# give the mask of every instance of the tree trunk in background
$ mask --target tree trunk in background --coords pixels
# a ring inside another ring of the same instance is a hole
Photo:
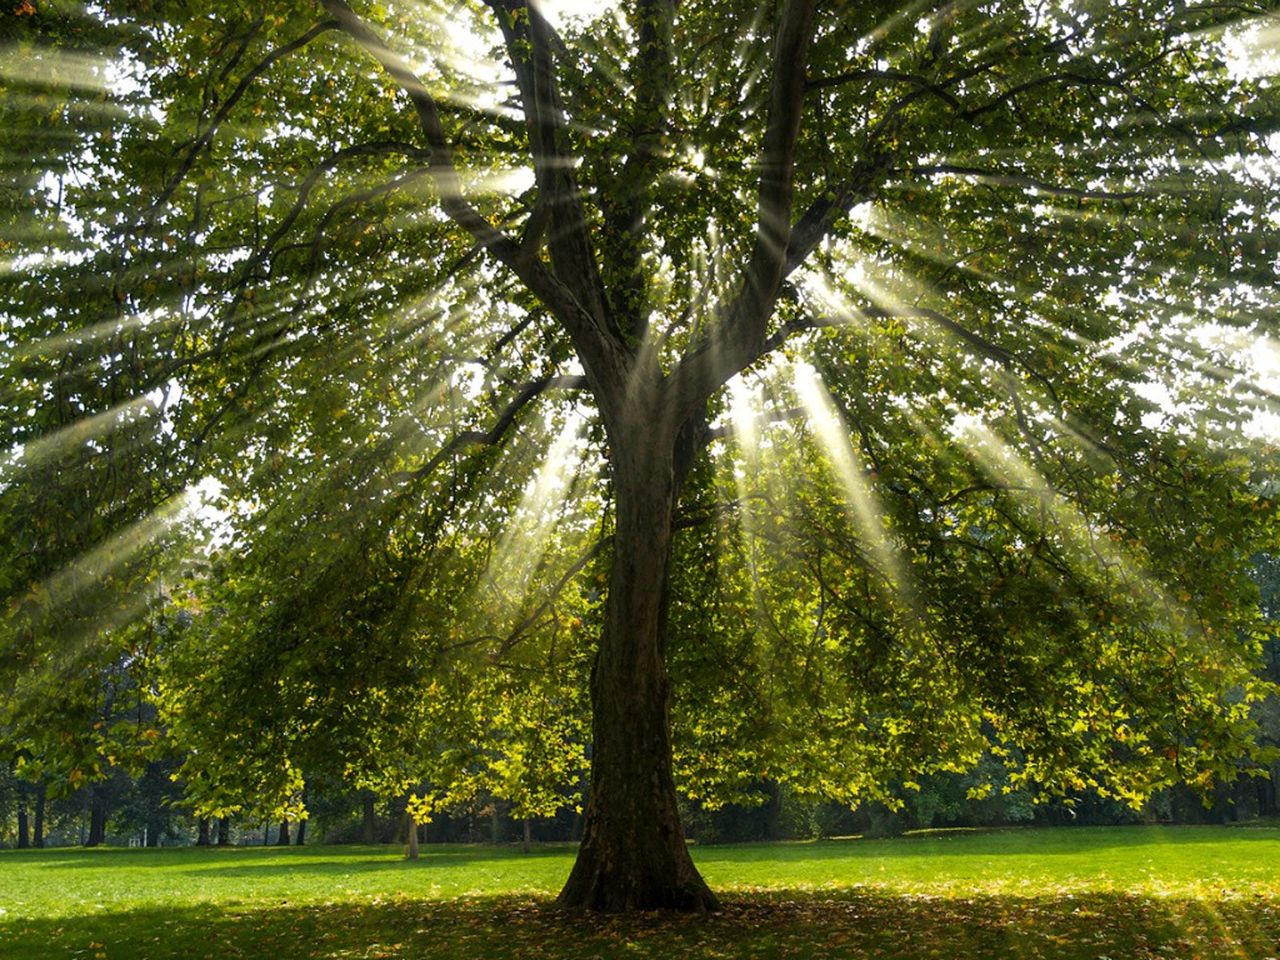
[[[376,814],[374,804],[374,796],[370,793],[366,793],[362,799],[362,842],[366,844],[373,844],[376,840]]]
[[[91,789],[90,804],[90,820],[88,833],[84,846],[89,847],[95,847],[101,845],[105,840],[105,829],[107,814],[105,799],[101,794],[100,790],[95,787]]]
[[[30,847],[30,837],[26,790],[26,785],[18,782],[17,789],[17,849],[26,849]]]
[[[44,829],[45,807],[47,792],[47,784],[42,780],[36,787],[36,796],[33,833],[33,845],[37,848],[44,848]]]
[[[417,860],[419,856],[418,824],[411,814],[408,818],[408,847],[407,858],[410,860]]]
[[[163,808],[157,803],[151,807],[146,818],[147,838],[146,847],[159,847],[166,827],[166,820],[163,814]]]
[[[718,903],[692,863],[681,826],[672,769],[670,718],[671,688],[664,661],[666,585],[676,484],[675,449],[650,422],[634,423],[625,436],[611,435],[616,520],[611,575],[604,628],[592,672],[593,751],[583,839],[573,870],[557,901],[567,909],[612,912],[661,909],[704,911],[717,909]]]
[[[286,846],[290,845],[289,823],[287,819],[283,819],[280,824],[276,845],[281,846]]]
[[[491,843],[497,845],[501,843],[503,835],[502,826],[502,816],[499,802],[495,799],[493,802],[490,827]]]
[[[198,836],[196,842],[197,846],[210,846],[210,822],[208,818],[200,818],[198,822]]]
[[[217,846],[226,846],[230,844],[229,821],[229,817],[222,817],[218,819],[217,834]]]
[[[522,822],[523,835],[522,844],[522,849],[525,854],[529,853],[531,848],[531,827],[529,818],[525,817]]]
[[[780,787],[775,781],[767,780],[764,785],[768,796],[765,811],[765,838],[770,841],[776,841],[780,839],[781,827],[780,821],[782,808]]]
[[[308,820],[304,819],[299,821],[296,833],[296,845],[301,846],[305,844],[305,837],[307,824]]]

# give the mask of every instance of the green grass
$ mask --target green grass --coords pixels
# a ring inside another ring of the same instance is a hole
[[[695,859],[727,908],[712,918],[645,916],[626,918],[562,917],[548,906],[568,871],[574,851],[562,846],[529,853],[484,847],[428,847],[418,863],[404,862],[397,848],[371,847],[0,851],[0,956],[8,960],[64,957],[118,960],[177,958],[369,958],[678,957],[684,960],[737,957],[1032,958],[1280,958],[1280,828],[1082,828],[933,833],[883,841],[858,840],[697,848]]]

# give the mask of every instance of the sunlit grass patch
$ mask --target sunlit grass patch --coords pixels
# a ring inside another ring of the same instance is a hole
[[[126,851],[55,850],[0,853],[0,955],[6,958],[105,957],[114,960],[241,957],[246,958],[722,957],[1033,958],[1276,958],[1280,926],[1280,829],[1169,828],[1084,828],[931,834],[884,841],[857,840],[700,848],[696,860],[725,900],[718,916],[565,917],[551,906],[574,852],[566,847],[544,848],[526,856],[514,850],[482,847],[428,848],[422,861],[410,864],[388,847]]]

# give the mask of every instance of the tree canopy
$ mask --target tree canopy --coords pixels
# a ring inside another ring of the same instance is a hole
[[[0,276],[0,507],[6,736],[46,752],[103,749],[68,710],[30,711],[52,689],[90,704],[102,691],[86,664],[140,664],[199,808],[298,810],[303,769],[342,775],[386,793],[418,790],[420,816],[486,788],[535,816],[575,802],[589,766],[583,851],[561,901],[572,908],[713,907],[683,847],[676,793],[710,804],[750,799],[766,781],[825,798],[882,797],[934,770],[968,770],[994,755],[1011,785],[1052,795],[1089,788],[1134,804],[1174,781],[1207,788],[1257,759],[1251,708],[1270,688],[1255,672],[1269,628],[1248,575],[1252,556],[1275,545],[1276,268],[1280,253],[1273,3],[984,1],[847,3],[636,0],[569,13],[522,2],[288,2],[261,13],[221,1],[103,3],[29,3],[4,17],[3,272]],[[197,548],[188,527],[215,528]]]

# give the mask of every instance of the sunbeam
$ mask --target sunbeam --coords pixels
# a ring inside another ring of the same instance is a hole
[[[914,606],[914,591],[908,571],[886,528],[886,515],[872,486],[871,475],[851,438],[853,434],[830,395],[817,370],[803,360],[791,364],[791,384],[806,413],[843,493],[852,519],[872,557],[878,563],[883,577],[908,608]]]

